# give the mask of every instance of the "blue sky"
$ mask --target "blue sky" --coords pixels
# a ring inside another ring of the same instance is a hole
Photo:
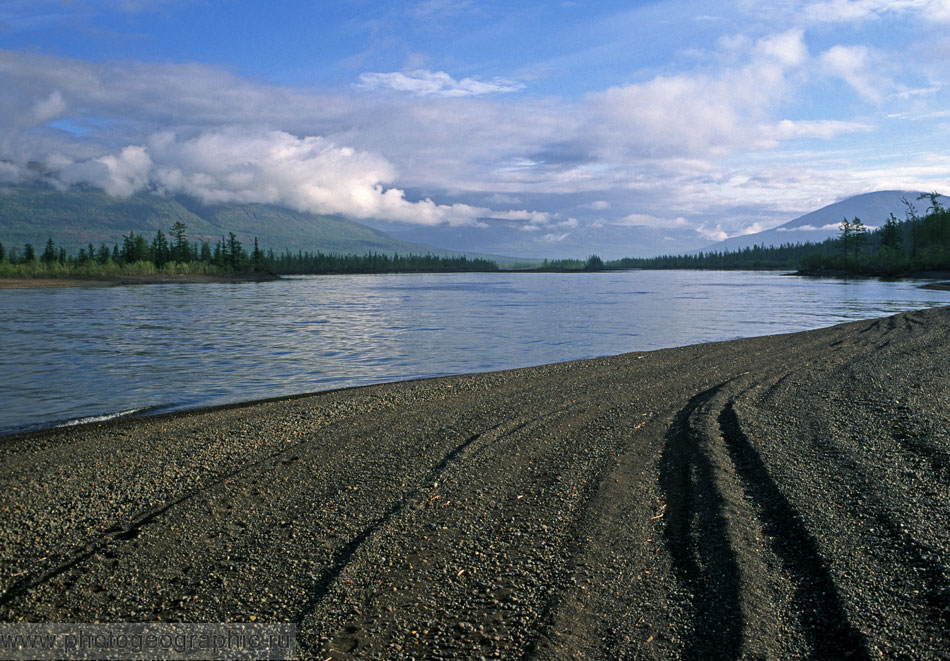
[[[705,242],[766,228],[849,195],[881,189],[950,190],[950,0],[846,0],[595,2],[390,1],[5,0],[0,9],[0,184],[41,178],[59,186],[91,184],[121,197],[141,190],[194,196],[205,201],[269,202],[376,223],[485,226],[504,220],[556,241],[579,228],[642,225]]]

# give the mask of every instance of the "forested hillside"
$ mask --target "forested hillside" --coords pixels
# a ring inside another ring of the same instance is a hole
[[[188,227],[191,240],[214,242],[233,232],[243,243],[250,244],[256,236],[261,243],[276,251],[301,250],[361,254],[372,252],[426,254],[458,254],[429,246],[395,239],[382,232],[340,217],[303,213],[270,205],[256,204],[206,205],[185,196],[167,197],[150,193],[140,193],[127,198],[115,198],[98,189],[74,187],[64,192],[42,186],[0,187],[0,240],[8,246],[43,245],[52,236],[58,246],[74,251],[89,244],[121,244],[123,236],[132,232],[149,237],[180,222]]]

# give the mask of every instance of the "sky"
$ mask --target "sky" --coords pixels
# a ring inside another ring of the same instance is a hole
[[[265,202],[318,213],[338,214],[380,226],[476,226],[489,233],[496,222],[514,223],[556,241],[575,230],[643,226],[713,240],[760,231],[851,195],[878,190],[950,190],[950,0],[751,0],[626,2],[442,0],[396,1],[340,0],[0,0],[0,186],[40,180],[59,187],[90,184],[118,197],[141,192],[190,195],[206,202]]]

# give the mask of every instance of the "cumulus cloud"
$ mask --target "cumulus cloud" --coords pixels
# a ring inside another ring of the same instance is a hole
[[[808,166],[767,168],[770,149],[780,161],[782,142],[804,137],[824,139],[874,128],[855,121],[781,119],[782,110],[819,66],[839,77],[849,73],[856,81],[875,66],[872,52],[861,66],[845,67],[857,51],[833,51],[812,57],[799,29],[757,40],[732,39],[727,56],[697,71],[663,74],[575,99],[532,99],[519,95],[501,102],[491,94],[521,88],[509,81],[474,81],[426,71],[372,76],[342,92],[264,84],[212,66],[133,62],[96,64],[64,58],[0,50],[0,178],[10,182],[38,176],[59,184],[87,183],[121,196],[140,190],[187,194],[208,202],[269,202],[314,212],[425,224],[481,224],[493,217],[556,236],[574,229],[553,212],[570,207],[581,219],[690,229],[726,207],[803,204],[833,185],[866,188],[867,182],[807,172]],[[746,174],[752,170],[735,163],[755,153],[755,176],[734,181],[723,162]],[[642,217],[619,218],[621,208],[642,210]],[[377,94],[401,85],[406,94]],[[75,136],[62,127],[82,129]]]
[[[723,229],[721,225],[717,225],[716,227],[710,228],[703,226],[696,229],[696,232],[706,239],[715,242],[723,241],[730,237],[729,233]]]
[[[592,102],[606,125],[614,130],[615,144],[631,143],[632,149],[651,153],[715,154],[759,141],[767,131],[762,125],[768,115],[768,111],[780,102],[789,89],[788,73],[808,58],[802,30],[791,30],[759,41],[753,46],[749,64],[717,73],[662,75],[645,82],[612,88],[593,97]]]
[[[405,73],[401,72],[385,73],[364,73],[359,76],[358,87],[365,90],[373,90],[386,89],[411,93],[422,96],[463,97],[514,92],[524,89],[524,85],[519,82],[497,78],[490,81],[482,81],[471,78],[455,79],[444,71],[415,70]]]
[[[53,174],[54,178],[66,184],[86,183],[103,189],[114,197],[127,197],[144,188],[148,185],[153,163],[146,149],[141,146],[127,146],[117,154],[104,156],[84,161],[69,163]]]
[[[842,46],[838,45],[821,54],[821,61],[829,73],[839,76],[861,96],[875,103],[879,103],[883,100],[886,90],[894,87],[893,83],[881,75],[874,73],[871,66],[870,50],[864,46]]]
[[[471,224],[490,210],[462,204],[440,205],[429,199],[409,201],[402,189],[385,186],[396,177],[395,167],[380,155],[339,146],[321,137],[298,137],[282,131],[270,131],[249,135],[242,131],[204,132],[193,138],[183,139],[168,131],[150,135],[146,145],[125,147],[120,153],[68,164],[51,175],[68,184],[85,183],[100,187],[115,196],[127,196],[147,188],[166,193],[183,193],[207,203],[273,203],[308,212],[343,215],[357,219],[372,218],[420,224]]]

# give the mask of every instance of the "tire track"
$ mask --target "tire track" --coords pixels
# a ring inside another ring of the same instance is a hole
[[[407,535],[388,535],[380,525],[378,541],[364,540],[367,544],[353,558],[362,586],[343,586],[348,593],[342,603],[377,615],[352,619],[319,649],[333,658],[375,656],[385,643],[403,645],[423,656],[436,651],[431,646],[433,636],[451,636],[451,656],[476,654],[492,635],[511,641],[504,654],[512,659],[537,655],[540,643],[545,640],[571,574],[570,559],[578,552],[576,527],[587,511],[588,503],[613,455],[602,447],[583,449],[576,446],[580,439],[589,442],[588,428],[604,415],[596,403],[585,399],[484,435],[455,462],[438,479],[443,497],[460,504],[487,487],[497,489],[496,501],[506,503],[492,514],[473,517],[471,506],[454,507],[435,516],[444,523],[443,534],[430,528],[434,503],[425,492],[388,525],[391,533],[397,517]],[[453,584],[456,595],[451,615],[459,622],[484,622],[484,629],[427,627],[429,617],[422,593],[444,589],[430,584],[441,579]],[[480,553],[454,553],[458,530],[465,530],[464,539],[495,540],[493,547],[482,546]],[[383,556],[401,559],[395,568],[366,576],[360,561]],[[575,456],[568,464],[531,476],[536,466],[569,447]],[[398,613],[401,620],[419,628],[420,638],[406,637],[404,627],[379,619],[378,612]],[[547,526],[523,535],[515,521],[530,519],[545,510]],[[424,538],[424,551],[404,548],[406,540],[413,546]],[[486,482],[465,477],[474,471],[490,477]],[[449,576],[439,573],[448,558],[454,569]],[[401,586],[398,592],[379,591],[376,585]],[[311,609],[326,619],[322,605],[316,602]],[[330,600],[327,607],[332,611],[341,605]],[[322,598],[326,600],[334,590],[331,585]],[[542,432],[556,432],[556,441]],[[356,577],[343,572],[337,579]],[[526,619],[535,624],[525,629]]]
[[[760,456],[740,428],[734,406],[730,400],[719,413],[718,420],[726,446],[745,489],[752,499],[758,516],[771,541],[771,549],[783,562],[795,585],[795,609],[810,648],[810,655],[819,658],[841,658],[870,659],[866,639],[852,624],[847,617],[838,588],[823,560],[816,541],[807,530],[801,516],[771,478]]]
[[[691,613],[690,635],[684,650],[684,658],[738,659],[773,641],[762,641],[762,631],[773,623],[763,619],[762,608],[789,613],[799,621],[798,630],[811,657],[869,659],[866,640],[847,617],[839,590],[803,520],[776,485],[749,439],[742,433],[729,392],[732,379],[697,394],[677,413],[669,430],[660,467],[660,486],[666,502],[664,538],[671,557],[671,566]],[[758,552],[756,529],[768,540],[766,551],[778,559],[777,566],[772,566]],[[789,586],[792,608],[783,607],[780,596],[769,586]]]
[[[326,570],[307,589],[312,595],[298,610],[292,621],[300,627],[317,610],[356,556],[377,533],[389,526],[401,516],[430,502],[428,493],[432,486],[443,481],[447,472],[467,454],[480,454],[489,445],[511,436],[532,424],[557,415],[567,409],[558,409],[539,416],[523,418],[518,421],[497,424],[483,431],[471,435],[446,454],[419,482],[419,486],[405,494],[337,551]]]
[[[660,465],[660,487],[666,502],[666,515],[665,541],[670,552],[674,575],[685,590],[693,606],[692,625],[685,652],[686,658],[737,658],[741,655],[745,623],[741,604],[739,563],[728,533],[728,522],[714,469],[708,455],[708,442],[701,428],[706,406],[728,382],[724,382],[694,396],[675,417],[668,434]]]

